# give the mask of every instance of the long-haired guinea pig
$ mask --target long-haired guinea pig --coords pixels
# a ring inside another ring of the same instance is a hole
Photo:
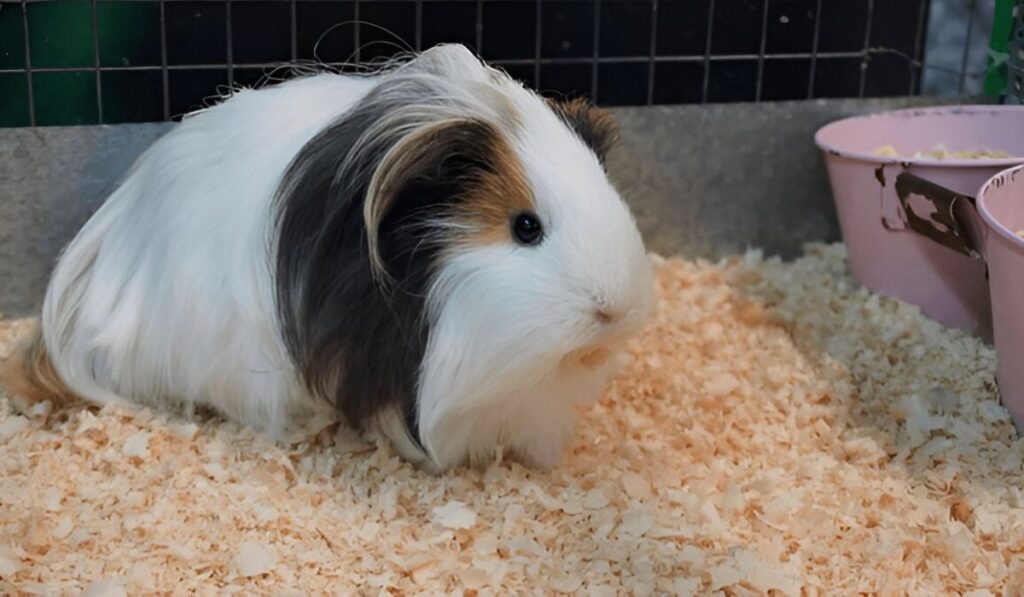
[[[625,341],[645,324],[654,306],[652,268],[631,212],[609,181],[602,164],[615,131],[611,116],[582,102],[546,101],[458,45],[441,45],[366,77],[320,73],[262,89],[240,91],[215,106],[190,115],[148,150],[60,256],[44,299],[39,340],[22,355],[23,382],[100,404],[127,401],[157,406],[203,407],[280,437],[306,420],[339,413],[354,428],[387,437],[403,457],[431,471],[488,461],[499,449],[531,467],[555,466],[573,429],[574,405],[599,398]]]

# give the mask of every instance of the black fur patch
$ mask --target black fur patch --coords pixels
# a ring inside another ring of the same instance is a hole
[[[396,93],[384,82],[350,112],[316,136],[296,156],[282,180],[276,200],[278,223],[276,274],[277,298],[286,344],[309,389],[339,407],[352,425],[361,426],[386,406],[400,405],[412,437],[419,442],[416,408],[417,383],[429,331],[425,316],[425,296],[443,246],[427,237],[435,230],[429,221],[449,215],[479,173],[490,168],[496,129],[483,121],[468,120],[445,126],[417,149],[428,152],[415,172],[407,172],[378,230],[378,249],[393,284],[382,285],[372,274],[363,210],[368,185],[383,156],[399,139],[394,136],[371,142],[362,153],[345,162],[354,142],[367,128],[400,106],[398,97],[416,97],[417,104],[441,98],[439,92],[426,88]]]

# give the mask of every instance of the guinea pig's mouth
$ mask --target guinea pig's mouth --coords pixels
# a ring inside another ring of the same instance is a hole
[[[590,346],[575,350],[566,355],[563,360],[564,362],[574,364],[582,367],[587,370],[594,371],[607,364],[614,354],[612,349],[601,344],[600,346]]]

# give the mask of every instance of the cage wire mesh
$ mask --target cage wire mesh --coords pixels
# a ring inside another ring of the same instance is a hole
[[[922,93],[922,75],[931,69],[957,77],[956,93],[984,73],[972,72],[968,59],[976,0],[159,0],[0,0],[0,126],[106,123],[173,119],[236,87],[286,77],[292,70],[281,65],[320,63],[328,68],[351,70],[407,50],[419,50],[441,42],[461,42],[475,49],[483,58],[545,94],[584,95],[604,105],[630,105],[909,95]],[[929,30],[929,11],[954,5],[968,8],[960,69],[928,65],[924,59]]]
[[[1012,10],[1012,30],[1006,60],[1007,70],[1005,80],[1005,95],[1007,103],[1024,104],[1024,0],[1017,0]]]

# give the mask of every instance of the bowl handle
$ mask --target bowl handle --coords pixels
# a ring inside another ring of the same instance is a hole
[[[895,189],[906,218],[908,227],[933,241],[974,259],[982,259],[981,252],[968,233],[968,226],[956,209],[959,205],[970,210],[976,210],[976,199],[956,192],[906,171],[896,176]],[[909,200],[911,195],[921,196],[934,206],[935,212],[928,217],[922,217],[915,212]]]

